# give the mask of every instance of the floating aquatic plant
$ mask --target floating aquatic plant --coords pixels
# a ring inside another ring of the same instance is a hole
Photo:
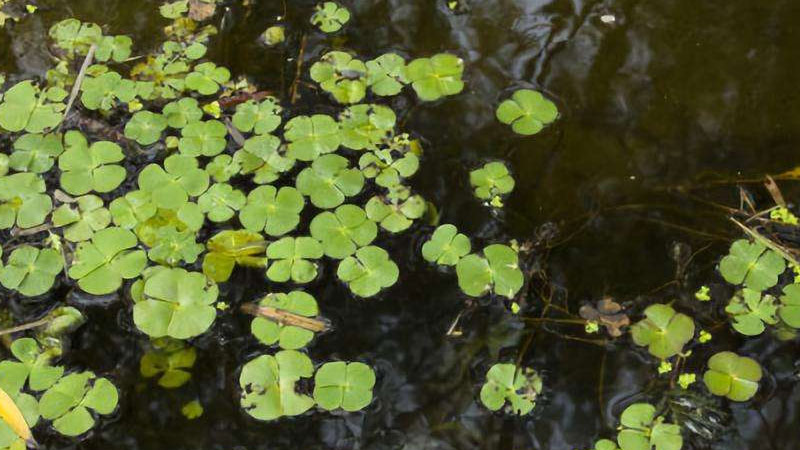
[[[514,92],[511,98],[503,101],[496,110],[496,117],[502,123],[510,125],[515,133],[523,135],[532,135],[538,133],[547,125],[555,121],[558,116],[558,111],[556,105],[545,97],[539,92],[528,89],[522,89]]]
[[[752,242],[743,239],[735,241],[731,246],[728,254],[720,261],[719,268],[721,274],[726,281],[734,285],[744,284],[744,286],[757,291],[763,291],[777,284],[779,275],[784,271],[786,266],[783,257],[774,251],[757,242]]]
[[[390,258],[386,251],[378,247],[369,245],[358,249],[354,255],[347,257],[340,262],[337,271],[338,278],[347,283],[353,293],[361,297],[370,297],[375,295],[383,289],[392,286],[397,280],[399,276],[399,270],[397,266]]]
[[[350,362],[338,361],[323,364],[317,371],[314,378],[314,387],[313,396],[318,406],[326,410],[332,410],[340,408],[345,411],[358,411],[369,405],[372,399],[373,394],[372,390],[376,380],[374,371],[368,365],[358,362]]]
[[[483,255],[475,254],[468,254],[457,261],[456,268],[459,286],[464,293],[473,297],[479,297],[490,291],[510,299],[522,288],[524,277],[519,267],[519,258],[517,252],[509,246],[498,244],[492,244],[483,248]]]
[[[239,383],[242,390],[241,405],[248,414],[257,419],[267,421],[272,420],[285,416],[294,416],[304,413],[314,406],[315,402],[310,396],[297,393],[296,386],[299,381],[312,377],[314,369],[311,361],[305,354],[292,350],[284,350],[272,355],[265,355],[259,356],[245,364],[241,372]]]
[[[725,311],[732,316],[733,322],[732,327],[740,333],[747,336],[755,336],[761,334],[765,329],[766,325],[774,325],[778,323],[778,319],[776,315],[778,307],[774,297],[768,294],[763,294],[759,291],[747,288],[744,288],[734,294],[726,308]]]
[[[311,23],[317,26],[322,31],[326,33],[333,33],[339,31],[350,19],[350,13],[348,9],[335,2],[329,1],[317,5],[314,13],[310,19]]]
[[[460,93],[464,87],[462,79],[464,68],[463,59],[451,54],[443,53],[434,55],[430,58],[422,58],[411,61],[406,68],[406,77],[421,100],[426,101],[434,101],[446,96],[450,96]]]
[[[695,329],[694,321],[688,316],[674,310],[671,306],[662,304],[654,304],[644,310],[645,318],[633,325],[630,330],[635,344],[648,347],[648,351],[654,356],[661,359],[667,359],[681,352],[684,346],[693,338]]]
[[[663,417],[656,415],[656,407],[647,403],[636,403],[627,407],[620,416],[621,430],[616,438],[621,450],[681,450],[683,443],[680,426],[665,422]]]
[[[436,228],[432,236],[422,247],[422,254],[424,259],[430,262],[434,262],[441,265],[451,266],[455,266],[461,258],[469,254],[471,250],[471,244],[469,238],[463,234],[459,233],[456,227],[451,224],[445,224]]]
[[[73,242],[79,242],[89,240],[96,232],[109,226],[112,220],[110,211],[104,207],[104,202],[100,197],[93,195],[85,195],[75,199],[75,204],[64,204],[54,210],[52,216],[52,222],[55,227],[63,227],[63,235],[66,240]]]
[[[713,355],[708,361],[708,369],[703,376],[703,380],[706,386],[712,394],[726,397],[734,401],[741,402],[749,400],[756,394],[762,374],[761,366],[753,359],[740,356],[732,352],[726,351]]]
[[[517,415],[526,415],[533,410],[537,397],[541,394],[543,387],[542,380],[536,371],[528,368],[517,368],[515,364],[507,363],[499,363],[493,365],[486,374],[486,381],[480,390],[480,399],[482,404],[492,411],[498,411],[508,402],[510,412]]]
[[[313,318],[319,314],[317,303],[313,296],[303,291],[293,291],[288,293],[272,293],[264,297],[258,304],[258,308],[269,308],[276,310],[276,314],[270,318],[261,315],[253,319],[251,323],[251,332],[260,342],[266,345],[278,344],[281,349],[295,350],[306,346],[314,337],[314,331],[304,327],[292,325],[287,321],[279,322],[278,317],[285,312],[297,316]]]

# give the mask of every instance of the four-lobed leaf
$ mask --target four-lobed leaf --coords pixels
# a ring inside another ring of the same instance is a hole
[[[708,369],[705,373],[703,379],[704,383],[712,394],[726,397],[733,401],[741,402],[749,400],[756,394],[762,374],[761,366],[753,359],[740,356],[732,352],[726,351],[714,354],[708,361]]]
[[[510,125],[515,133],[523,135],[532,135],[538,133],[547,125],[555,121],[558,116],[558,111],[555,104],[543,96],[540,92],[528,89],[522,89],[514,92],[511,98],[504,101],[499,105],[496,111],[496,117],[502,123]]]
[[[339,155],[331,154],[321,156],[314,161],[311,166],[304,169],[298,175],[296,179],[296,186],[299,192],[309,197],[312,204],[319,208],[327,209],[334,208],[342,204],[346,198],[357,195],[362,189],[364,185],[364,177],[358,169],[351,168],[347,159]]]
[[[313,396],[318,406],[326,410],[342,409],[349,412],[361,410],[368,406],[372,400],[374,387],[376,379],[374,371],[364,363],[354,362],[337,361],[323,364],[317,371],[314,378],[314,387]]]
[[[471,250],[471,244],[469,238],[463,234],[458,232],[457,228],[451,224],[445,224],[436,228],[430,239],[423,244],[422,251],[423,258],[427,261],[442,265],[451,266],[455,266],[461,258],[469,254]]]
[[[110,294],[120,288],[124,279],[131,279],[137,277],[144,269],[147,263],[147,257],[144,251],[137,248],[138,239],[131,231],[117,227],[111,227],[96,232],[90,241],[81,242],[76,249],[74,259],[68,271],[70,278],[77,280],[80,288],[89,294],[98,295]]]
[[[313,238],[305,236],[298,237],[284,237],[270,244],[267,248],[266,255],[272,262],[267,271],[267,277],[271,280],[277,282],[286,282],[291,280],[297,283],[308,283],[317,277],[317,264],[309,260],[315,260],[323,257],[323,248],[319,241]]]
[[[182,155],[172,155],[164,160],[163,167],[157,164],[149,164],[139,173],[138,184],[141,190],[150,193],[154,202],[161,208],[177,210],[187,202],[190,196],[195,197],[205,192],[209,184],[209,177],[207,173],[198,167],[198,162],[194,157]]]
[[[463,60],[455,55],[445,53],[441,53],[428,58],[421,58],[411,61],[406,68],[406,77],[421,100],[426,101],[434,101],[446,96],[458,94],[463,90],[464,86],[462,79],[464,68]]]
[[[305,200],[298,190],[289,186],[278,189],[270,185],[257,187],[248,194],[246,204],[239,213],[239,220],[246,229],[255,232],[263,231],[270,236],[281,236],[295,229],[300,222],[300,214],[304,207]]]
[[[333,1],[327,1],[317,5],[315,10],[310,19],[311,24],[316,25],[322,31],[326,33],[333,33],[339,31],[350,19],[350,13],[348,9]]]
[[[480,402],[491,411],[499,411],[508,401],[510,413],[520,415],[525,415],[531,412],[535,405],[535,401],[543,389],[542,380],[534,370],[526,368],[517,368],[515,364],[509,363],[499,363],[494,365],[487,371],[486,380],[480,391]]]
[[[640,346],[647,346],[650,353],[657,358],[666,359],[682,352],[683,348],[694,336],[695,324],[691,317],[676,311],[669,305],[661,304],[654,304],[645,309],[644,313],[646,317],[632,326],[631,331],[634,342]]]
[[[314,332],[308,329],[273,320],[263,316],[258,316],[251,323],[251,332],[261,343],[270,346],[278,343],[280,348],[295,350],[306,346],[314,337]],[[271,308],[281,312],[285,312],[304,317],[316,317],[320,312],[316,301],[313,296],[305,292],[297,290],[287,293],[272,293],[267,295],[258,303],[258,307]]]
[[[55,227],[64,227],[63,234],[65,239],[72,242],[79,242],[89,240],[96,232],[109,226],[112,219],[111,213],[105,207],[102,199],[94,195],[87,195],[77,198],[75,204],[64,204],[53,211],[52,218],[52,222]]]
[[[367,217],[366,211],[355,205],[346,204],[337,207],[335,211],[323,211],[313,218],[310,224],[311,235],[322,243],[325,254],[330,258],[341,259],[350,256],[359,248],[370,244],[377,236],[377,225]]]
[[[731,246],[728,254],[720,261],[719,270],[724,279],[734,285],[744,284],[745,287],[759,291],[763,291],[777,284],[779,275],[784,271],[786,266],[783,258],[776,252],[759,243],[742,239],[734,242]]]
[[[118,164],[126,158],[120,146],[115,143],[107,141],[98,141],[89,145],[87,140],[79,131],[71,130],[64,136],[65,150],[59,157],[58,166],[61,171],[60,182],[61,187],[68,193],[74,195],[82,195],[92,191],[100,193],[106,193],[115,189],[125,180],[127,173],[124,167]]]
[[[761,334],[765,329],[766,325],[774,325],[778,323],[778,319],[776,315],[778,307],[773,296],[768,294],[762,295],[762,292],[748,288],[744,288],[736,292],[731,299],[725,310],[728,314],[732,316],[733,321],[732,325],[735,330],[740,333],[747,336],[755,336]]]
[[[348,284],[349,289],[356,295],[365,298],[374,296],[383,289],[387,288],[395,284],[399,276],[398,266],[391,260],[388,253],[382,248],[370,245],[358,249],[354,254],[343,259],[339,264],[337,271],[338,278]]]
[[[249,415],[259,420],[268,421],[277,419],[284,416],[296,416],[308,411],[315,403],[313,399],[307,395],[296,392],[296,386],[301,380],[311,378],[314,370],[311,360],[304,354],[294,350],[284,350],[272,355],[261,355],[243,365],[239,381],[242,390],[241,399],[241,406]]]

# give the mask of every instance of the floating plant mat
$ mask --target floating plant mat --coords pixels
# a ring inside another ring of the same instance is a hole
[[[680,272],[667,288],[652,290],[672,278],[668,250],[645,244],[651,260],[645,288],[624,281],[590,289],[568,276],[578,266],[563,259],[586,236],[609,225],[584,224],[580,202],[546,201],[581,190],[569,176],[555,184],[548,167],[561,167],[558,150],[573,144],[578,103],[572,91],[539,75],[502,73],[444,31],[490,14],[476,2],[407,2],[408,11],[380,2],[219,2],[208,0],[103,4],[117,13],[104,18],[93,1],[29,5],[0,1],[8,15],[3,31],[14,42],[36,38],[52,55],[33,66],[2,61],[0,203],[2,322],[4,351],[1,363],[0,448],[19,448],[32,437],[51,448],[173,448],[254,448],[268,441],[273,448],[494,448],[637,449],[724,448],[739,434],[743,415],[758,414],[765,403],[792,388],[787,347],[800,323],[792,257],[752,236],[738,240],[731,224],[719,244],[685,260],[673,250]],[[605,279],[606,269],[587,256],[583,279]],[[605,33],[618,23],[590,12],[584,19]],[[586,155],[565,157],[607,175],[606,168]],[[776,210],[770,221],[792,227],[791,211]],[[773,365],[758,350],[767,344],[779,349]],[[497,23],[475,33],[503,36]],[[630,236],[622,252],[640,255]],[[411,43],[406,35],[415,29],[425,35]],[[677,231],[657,242],[687,238]],[[518,14],[526,23],[538,10]],[[519,7],[499,1],[498,10]],[[545,35],[529,45],[547,45]],[[495,46],[486,57],[504,54]]]

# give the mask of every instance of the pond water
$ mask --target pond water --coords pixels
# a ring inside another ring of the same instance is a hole
[[[354,16],[344,33],[331,38],[310,32],[304,51],[305,68],[332,46],[349,49],[367,60],[390,50],[414,58],[448,50],[465,59],[467,87],[462,94],[429,105],[398,98],[393,105],[408,131],[424,139],[424,160],[411,185],[440,209],[443,223],[453,223],[480,244],[511,239],[534,240],[553,235],[537,251],[535,263],[542,271],[526,297],[530,316],[540,314],[544,295],[576,312],[581,303],[610,296],[626,305],[635,317],[648,302],[688,297],[698,286],[714,280],[714,265],[738,232],[712,201],[738,208],[740,196],[734,181],[787,171],[800,163],[800,92],[794,86],[800,66],[797,26],[800,4],[791,0],[734,1],[534,0],[464,0],[461,13],[452,13],[444,1],[414,0],[343,0]],[[81,444],[45,436],[45,448],[120,449],[517,449],[589,449],[596,437],[611,437],[622,405],[646,393],[655,370],[653,359],[633,350],[628,337],[604,347],[562,336],[585,336],[580,327],[525,326],[496,304],[469,306],[451,274],[438,271],[420,258],[419,247],[432,229],[417,226],[397,238],[379,238],[401,267],[401,280],[374,300],[355,300],[345,286],[331,281],[332,266],[323,267],[323,277],[310,287],[335,330],[317,339],[309,352],[314,361],[338,359],[367,361],[379,371],[374,403],[363,413],[307,415],[265,424],[244,415],[238,401],[238,369],[259,348],[249,334],[249,318],[229,314],[195,344],[201,350],[191,383],[175,391],[162,390],[138,375],[138,362],[147,341],[132,325],[127,302],[83,306],[91,319],[74,337],[66,361],[111,376],[123,394],[120,411]],[[749,404],[733,406],[723,439],[712,445],[690,438],[685,449],[800,449],[800,391],[796,387],[797,343],[765,338],[743,340],[722,328],[714,337],[718,347],[757,357],[768,373],[759,395]],[[41,76],[50,67],[46,36],[51,23],[69,16],[105,25],[112,34],[129,34],[142,52],[158,44],[166,21],[158,15],[157,2],[137,0],[38,0],[39,12],[0,31],[0,70],[13,80]],[[252,1],[250,7],[231,1],[215,19],[222,32],[211,43],[211,59],[253,79],[262,88],[284,97],[295,73],[296,59],[314,1],[287,0],[288,47],[270,50],[256,42],[259,34],[285,12],[281,0]],[[546,393],[531,417],[511,418],[487,412],[475,402],[486,369],[494,360],[516,360],[543,372]],[[498,101],[520,86],[542,90],[557,102],[562,115],[558,122],[532,138],[517,137],[493,117]],[[509,162],[518,184],[502,212],[493,213],[472,196],[467,171],[493,158]],[[252,300],[270,289],[261,274],[241,270],[222,292],[229,303]],[[312,91],[301,87],[299,111],[334,111],[333,104],[320,104]],[[179,407],[197,396],[206,408],[203,417],[188,422]],[[675,258],[698,252],[677,284]],[[44,304],[17,304],[20,314],[35,314]],[[790,184],[783,184],[784,195],[790,199],[799,192]],[[766,204],[767,194],[754,184],[752,194]],[[460,335],[446,335],[458,315]]]

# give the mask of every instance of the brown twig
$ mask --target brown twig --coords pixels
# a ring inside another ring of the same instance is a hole
[[[71,91],[69,99],[63,116],[62,123],[67,117],[78,95],[88,67],[91,65],[97,46],[96,44],[92,44],[89,49],[81,67]]]
[[[13,237],[24,236],[28,236],[36,234],[40,232],[47,231],[52,228],[52,224],[44,224],[42,225],[25,229],[15,228],[11,230],[10,235]]]
[[[239,147],[243,147],[245,144],[245,139],[243,135],[233,126],[230,119],[226,117],[225,120],[225,124],[231,136],[236,143]]]
[[[272,307],[264,306],[260,306],[256,304],[246,304],[241,307],[242,312],[262,317],[268,320],[279,323],[283,325],[293,326],[315,332],[322,332],[330,329],[330,325],[325,321],[303,316]]]
[[[800,266],[800,264],[794,256],[782,246],[776,243],[755,231],[733,218],[729,218],[747,234],[757,241],[780,254],[784,258],[794,265],[796,266]]]
[[[35,328],[45,325],[51,321],[50,317],[46,317],[36,321],[24,324],[6,329],[0,331],[0,336],[6,335]]]
[[[303,59],[305,51],[307,40],[307,36],[308,35],[304,34],[301,40],[301,44],[297,58],[296,71],[295,77],[291,87],[290,99],[290,103],[293,104],[296,102],[297,90],[301,75],[302,71]]]

